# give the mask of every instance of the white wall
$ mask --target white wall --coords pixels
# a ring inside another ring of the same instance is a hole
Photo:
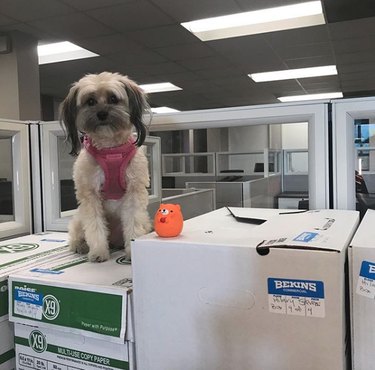
[[[281,125],[282,129],[282,149],[308,149],[308,123],[296,123],[294,124],[285,124]]]

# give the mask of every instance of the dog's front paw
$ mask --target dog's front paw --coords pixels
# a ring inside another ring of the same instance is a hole
[[[89,261],[94,262],[103,262],[109,259],[110,257],[110,255],[109,250],[103,249],[99,250],[93,250],[88,253],[88,257]]]
[[[85,240],[83,239],[84,240],[75,241],[71,241],[70,246],[70,250],[76,253],[83,254],[85,254],[89,252],[89,248]]]

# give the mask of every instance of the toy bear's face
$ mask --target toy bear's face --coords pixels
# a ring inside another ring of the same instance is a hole
[[[158,210],[155,215],[154,220],[154,227],[156,232],[159,236],[166,237],[171,237],[179,235],[182,230],[183,224],[183,218],[179,204],[161,204]]]

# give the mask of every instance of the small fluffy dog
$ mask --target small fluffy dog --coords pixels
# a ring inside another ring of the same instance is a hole
[[[78,155],[73,168],[73,176],[79,207],[69,226],[70,245],[72,250],[79,253],[88,253],[89,260],[100,262],[109,259],[109,245],[124,246],[127,258],[130,259],[130,240],[151,231],[151,225],[147,211],[149,178],[147,159],[141,146],[146,137],[146,127],[142,119],[142,114],[148,107],[146,95],[135,82],[124,76],[117,73],[102,72],[104,73],[86,75],[72,86],[67,96],[61,105],[61,121],[66,130],[67,138],[72,146],[71,155]],[[78,131],[84,135],[84,144],[82,149]],[[138,135],[133,139],[134,129]]]

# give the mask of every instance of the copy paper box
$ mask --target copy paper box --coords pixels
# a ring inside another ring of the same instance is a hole
[[[134,344],[129,342],[125,344],[117,344],[93,338],[86,337],[79,334],[66,333],[53,329],[35,327],[19,324],[15,324],[15,345],[17,370],[63,370],[74,369],[95,370],[99,369],[106,370],[134,370]]]
[[[353,369],[358,370],[366,369],[367,370],[375,370],[374,354],[375,332],[375,227],[375,211],[369,209],[366,213],[352,241],[349,250],[350,281],[351,299],[352,346],[352,351]]]
[[[133,245],[132,256],[134,287],[134,311],[138,370],[164,370],[168,369],[193,370],[275,370],[345,370],[347,364],[345,336],[345,267],[347,247],[360,220],[356,211],[310,211],[298,214],[279,215],[279,210],[273,210],[274,217],[265,217],[266,222],[260,225],[236,221],[226,209],[221,209],[185,222],[181,235],[174,238],[160,238],[153,233],[137,239]],[[256,209],[242,209],[240,218],[260,219],[264,211]]]
[[[125,339],[133,340],[132,326],[128,321],[130,309],[129,296],[132,284],[131,267],[125,259],[123,251],[113,253],[111,259],[102,263],[94,263],[88,262],[87,257],[74,254],[58,260],[12,274],[9,278],[10,300],[10,320],[19,323],[50,328],[66,332],[70,332],[116,343],[124,343]]]
[[[8,321],[2,321],[0,324],[0,370],[11,370],[15,368],[14,355],[14,333],[13,324]]]
[[[65,254],[70,254],[68,247],[68,233],[43,233],[5,240],[0,242],[0,321],[8,319],[8,284],[7,280],[10,273],[34,264],[59,257]]]

